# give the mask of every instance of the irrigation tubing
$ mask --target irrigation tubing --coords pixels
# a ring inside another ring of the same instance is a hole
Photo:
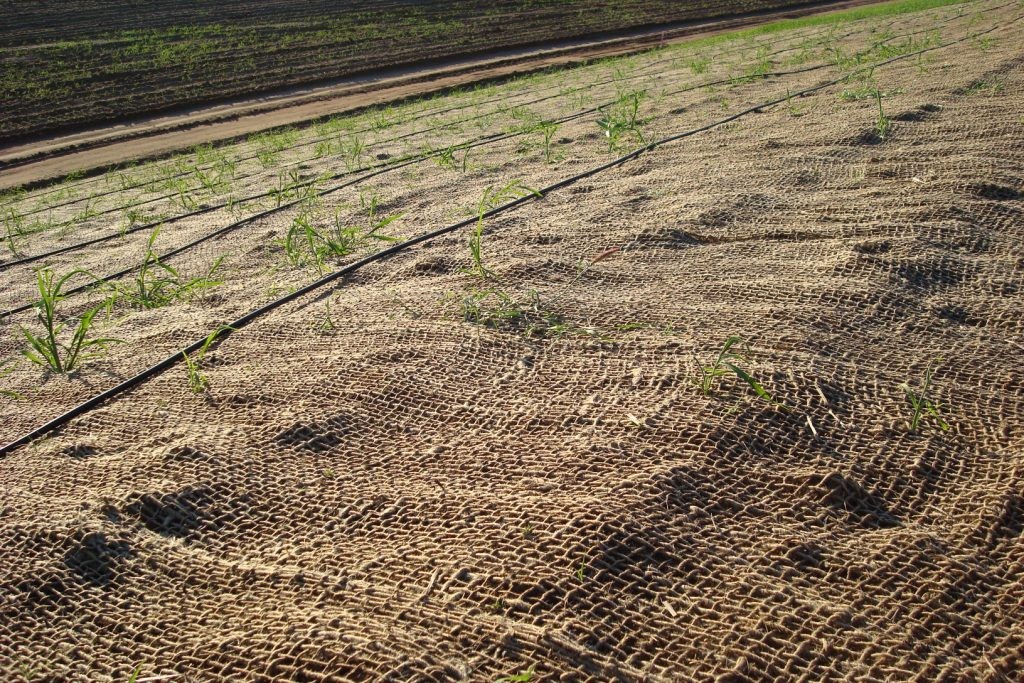
[[[947,43],[894,57],[815,86],[758,104],[719,120],[651,142],[627,154],[544,187],[538,191],[541,197],[623,164],[657,148],[720,126],[752,113],[783,103],[794,97],[802,97],[849,80],[851,76],[915,56],[971,40],[1016,23],[1023,15],[1019,15],[1010,21]],[[330,273],[286,295],[255,309],[220,328],[218,343],[262,316],[359,270],[366,266],[405,251],[412,247],[476,223],[476,216],[428,232],[393,245]],[[187,354],[196,352],[206,344],[208,337],[204,337],[116,385],[90,398],[37,428],[0,447],[0,457],[5,457],[18,448],[57,429],[94,408],[160,374],[182,360]],[[488,218],[511,210],[528,202],[537,200],[534,195],[526,195],[484,212],[481,216]]]
[[[84,200],[89,200],[145,186],[150,182],[141,182],[136,184],[70,200],[66,202],[25,212],[22,216],[29,216],[78,203]],[[508,96],[499,96],[478,102],[420,112],[405,121],[414,121],[464,109],[470,106],[478,106],[506,100]],[[632,80],[650,75],[651,71],[660,64],[676,59],[676,57],[666,57],[649,63],[636,73],[630,75],[624,80]],[[174,197],[175,193],[128,205],[123,205],[102,211],[99,215],[102,215]],[[321,136],[286,147],[280,151],[291,151],[329,140],[332,136]],[[445,126],[435,126],[377,142],[373,146],[434,131]],[[188,176],[196,170],[207,170],[215,167],[214,163],[202,166],[198,165],[191,170],[180,172],[164,177],[164,181]],[[616,78],[593,82],[585,86],[570,89],[569,93],[579,92],[615,82]],[[561,91],[555,94],[528,101],[516,106],[527,106],[567,94]],[[791,38],[796,39],[810,34],[813,38],[829,32],[825,29],[795,33]],[[765,56],[771,57],[799,49],[802,45],[774,50]],[[449,94],[470,93],[474,89],[467,87],[454,89],[450,92],[443,90],[438,94]],[[496,113],[495,112],[457,120],[451,123],[464,123]],[[734,49],[722,51],[715,58],[740,52],[746,48],[738,47]],[[234,161],[239,164],[259,157],[254,154],[246,156],[237,157]],[[840,39],[862,32],[865,28],[857,28],[839,35]],[[371,132],[377,129],[371,126],[348,132],[352,134]],[[629,53],[623,56],[633,56],[661,48],[645,48],[633,53]],[[32,196],[33,199],[41,197],[60,190],[54,189]],[[1002,5],[996,7],[983,9],[984,12],[993,11],[1006,6]],[[78,185],[97,181],[100,177],[85,180]],[[305,162],[299,161],[280,167],[286,168]],[[557,70],[557,67],[546,67],[540,72]],[[242,179],[254,177],[259,173],[242,176]],[[605,58],[590,61],[587,65],[597,63]],[[898,18],[887,23],[887,27],[897,22]],[[900,35],[904,38],[919,32]],[[511,79],[510,83],[515,83],[521,79]],[[552,89],[560,86],[551,86]],[[202,189],[198,187],[192,190]],[[953,20],[949,19],[945,23]]]
[[[224,208],[230,202],[224,202],[173,217],[168,220],[156,221],[53,250],[0,264],[0,271],[27,264],[138,232]],[[312,185],[321,180],[335,180],[369,170],[369,174],[354,181],[349,181],[337,187],[316,193],[323,196],[379,175],[384,171],[397,170],[406,166],[438,156],[447,150],[432,150],[412,157],[333,175],[327,178],[319,177],[292,184],[287,189],[292,190]],[[526,134],[533,131],[521,131],[516,133],[492,134],[454,145],[450,149],[457,150],[468,149]],[[214,232],[210,236],[218,236],[248,222],[262,217],[275,210],[284,210],[302,201],[296,200],[240,220]],[[699,89],[733,82],[742,77],[723,78],[692,85],[663,94],[667,97]],[[810,72],[828,67],[828,63],[798,69],[755,74],[759,78],[774,78]],[[611,101],[560,118],[542,121],[541,123],[564,123],[597,111],[615,103]],[[236,204],[246,203],[271,196],[278,190],[272,190],[234,200]],[[445,126],[439,126],[412,132],[383,141],[390,142],[439,129]],[[897,38],[906,38],[926,31],[915,31],[874,42],[870,49]],[[0,314],[0,318],[25,310],[31,306],[24,306]],[[127,273],[121,272],[98,280],[103,282],[120,277]],[[558,96],[554,95],[523,103],[521,107]],[[180,253],[185,247],[160,256],[161,260]],[[459,120],[452,123],[464,123],[489,114]],[[985,11],[991,11],[1013,4],[1008,3]],[[67,291],[72,294],[85,288]],[[202,243],[206,239],[201,239],[192,245]],[[854,31],[845,35],[850,35],[860,31]],[[602,83],[611,83],[613,79]]]

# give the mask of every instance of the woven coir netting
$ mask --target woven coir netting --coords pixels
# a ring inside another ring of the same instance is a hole
[[[134,669],[157,680],[625,680],[1018,680],[1024,663],[1024,372],[1024,138],[1020,7],[991,3],[944,13],[943,42],[992,27],[989,35],[876,68],[884,127],[875,100],[845,83],[763,109],[648,153],[487,220],[481,249],[490,277],[474,274],[463,231],[408,249],[255,320],[202,358],[210,388],[196,395],[179,365],[0,460],[0,673],[10,680],[127,680]],[[680,111],[653,124],[655,135],[710,122],[787,90],[777,82],[753,81],[656,106]],[[495,177],[440,171],[381,187],[396,211],[441,204],[465,182],[468,205]],[[767,401],[729,371],[704,395],[692,380],[734,334],[750,346],[739,364],[772,395]],[[140,348],[189,330],[192,303],[163,310],[164,328],[125,321],[123,334]],[[577,170],[573,159],[520,172],[512,148],[491,173],[536,185]],[[48,379],[55,403],[100,390],[112,381],[97,369],[74,380]],[[939,411],[911,429],[912,408],[902,384],[919,394],[930,367],[929,395]],[[16,419],[27,428],[52,415],[42,399],[30,398]],[[604,152],[591,121],[559,132]],[[939,14],[902,17],[901,31],[931,32]],[[412,235],[445,221],[417,222],[409,213],[406,227]],[[826,80],[812,72],[800,88]],[[268,241],[263,222],[250,235]]]

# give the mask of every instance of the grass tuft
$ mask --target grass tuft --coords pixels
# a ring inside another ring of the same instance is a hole
[[[538,190],[528,187],[517,180],[511,181],[502,187],[488,186],[478,202],[477,211],[477,219],[474,230],[469,239],[469,244],[472,266],[464,271],[485,280],[494,275],[484,264],[482,255],[484,221],[487,213],[503,203],[531,195],[538,197],[542,196]]]
[[[496,679],[496,683],[528,683],[533,680],[535,673],[536,665],[532,665],[527,669],[520,672],[520,673],[503,676]]]
[[[880,139],[886,139],[891,131],[892,125],[891,119],[885,113],[882,104],[880,91],[876,89],[874,93],[878,110],[878,116],[875,127],[876,133]]]
[[[699,388],[703,395],[710,396],[715,384],[721,377],[732,374],[744,382],[761,398],[774,405],[779,405],[761,384],[748,372],[738,364],[749,362],[749,348],[740,336],[730,336],[724,343],[715,360],[711,364],[706,364],[695,358],[698,368],[698,372],[694,382]]]
[[[908,425],[910,433],[917,433],[922,423],[926,418],[930,418],[942,431],[947,431],[951,428],[943,418],[940,412],[939,405],[929,395],[934,374],[933,366],[931,362],[926,369],[921,389],[918,391],[905,382],[900,385],[911,406],[912,412]],[[934,363],[940,363],[942,359],[937,359]]]
[[[183,351],[182,356],[185,363],[189,388],[194,393],[203,393],[209,388],[208,378],[202,370],[202,363],[209,349],[215,342],[221,333],[232,328],[225,326],[221,326],[209,334],[200,348],[192,356]]]
[[[110,301],[88,310],[81,315],[69,341],[65,343],[59,340],[65,325],[59,322],[57,308],[66,297],[63,291],[64,285],[74,276],[85,271],[76,270],[58,278],[48,267],[37,272],[37,286],[40,298],[34,305],[38,319],[44,330],[38,335],[23,326],[19,327],[30,346],[21,352],[30,361],[41,366],[48,367],[55,373],[70,374],[85,362],[103,353],[110,344],[123,342],[117,338],[91,337],[90,332],[98,312],[109,306]]]
[[[642,145],[646,141],[641,129],[643,121],[638,118],[639,107],[646,96],[646,91],[634,91],[621,94],[614,104],[600,109],[602,116],[596,123],[608,139],[609,151],[619,150],[621,142],[625,137],[630,136]]]
[[[14,372],[15,368],[14,361],[4,360],[6,361],[0,361],[0,377],[3,377]],[[16,400],[25,398],[20,393],[9,389],[0,389],[0,396],[4,396]]]
[[[149,237],[144,257],[130,284],[126,286],[114,286],[114,296],[127,301],[130,305],[145,309],[159,308],[178,300],[189,299],[201,292],[223,284],[220,280],[215,279],[217,271],[221,268],[224,257],[217,258],[204,276],[188,279],[183,278],[177,270],[160,260],[159,256],[153,248],[159,233],[159,228],[155,228]]]

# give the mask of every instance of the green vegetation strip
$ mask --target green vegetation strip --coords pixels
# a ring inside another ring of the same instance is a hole
[[[876,4],[824,14],[818,14],[804,17],[774,21],[756,27],[726,32],[686,42],[685,46],[699,48],[713,45],[726,41],[749,38],[799,28],[845,23],[864,19],[894,16],[948,6],[973,4],[973,0],[896,0],[895,1]]]

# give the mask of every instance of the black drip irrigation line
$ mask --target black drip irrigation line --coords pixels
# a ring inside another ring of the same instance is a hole
[[[1024,15],[1019,15],[1008,22],[946,43],[891,58],[867,67],[863,67],[849,74],[794,93],[758,104],[719,120],[651,142],[623,156],[554,183],[538,190],[541,197],[625,163],[657,148],[728,123],[742,117],[788,101],[793,97],[802,97],[849,80],[855,74],[875,69],[892,63],[971,40],[1008,26],[1020,20]],[[218,333],[218,343],[264,315],[363,268],[420,244],[476,223],[479,217],[472,217],[400,242],[330,273],[286,295],[264,305],[221,327]],[[1,447],[0,457],[5,457],[18,448],[64,425],[79,416],[174,366],[188,354],[194,353],[207,343],[208,337],[204,337],[116,385],[94,396],[41,426]],[[487,218],[506,212],[536,199],[534,195],[526,195],[484,212],[481,217]]]
[[[428,101],[441,95],[445,96],[467,94],[471,93],[483,83],[514,83],[523,78],[529,78],[535,73],[553,73],[567,69],[557,67],[546,67],[511,79],[486,79],[476,84],[474,88],[456,88],[450,92],[443,90],[431,97],[413,98],[413,100]],[[142,187],[151,183],[143,182],[137,184],[94,194],[84,198],[81,197],[47,207],[31,210],[21,215],[29,216],[112,194]],[[415,121],[451,112],[504,100],[508,96],[498,96],[478,102],[419,112],[405,121]],[[606,61],[634,57],[638,55],[663,49],[659,47],[650,47],[623,55],[586,60],[580,65],[584,68]],[[660,64],[673,61],[678,57],[665,57],[646,64],[639,72],[629,75],[626,79],[631,80],[649,75],[654,68]],[[153,202],[171,198],[177,194],[170,194],[129,205],[123,205],[102,211],[98,215],[103,215]],[[281,152],[292,151],[330,140],[332,136],[322,136],[286,147]],[[431,132],[445,126],[435,126],[377,142],[373,146]],[[197,165],[192,170],[179,172],[165,177],[165,181],[188,176],[196,170],[206,170],[214,168],[216,163]],[[560,88],[560,92],[525,102],[516,106],[528,106],[567,94],[560,86],[552,86],[544,89]],[[570,94],[615,82],[615,77],[568,90]],[[790,37],[796,39],[809,34],[813,37],[829,33],[826,29],[811,30],[798,33]],[[498,111],[457,120],[452,123],[465,123],[501,112]],[[799,49],[800,45],[776,50],[765,56],[770,57]],[[355,112],[386,111],[386,107],[375,105],[370,107],[358,108]],[[342,131],[352,135],[376,131],[374,126],[351,131]],[[258,158],[256,154],[234,158],[234,163],[241,163]],[[741,52],[742,46],[716,54],[714,58]],[[862,27],[841,34],[840,39],[862,32],[866,29]],[[54,189],[33,196],[32,198],[42,197],[60,190]],[[286,168],[304,163],[305,159],[279,167]],[[82,184],[99,180],[102,176],[85,179]],[[1007,6],[1007,4],[982,10],[988,12]],[[242,176],[242,180],[260,175],[255,173]],[[887,28],[897,22],[898,17],[887,23]],[[183,214],[172,219],[173,221],[193,214]],[[916,33],[910,33],[899,36],[905,37]],[[66,225],[72,222],[67,221],[59,225]],[[978,0],[966,0],[966,2],[975,2]],[[945,23],[949,23],[953,19],[948,19]]]
[[[333,188],[317,192],[316,196],[324,196],[379,175],[436,157],[449,150],[460,151],[527,134],[532,130],[491,134],[451,146],[445,150],[440,149],[350,171],[312,178],[288,186],[288,191],[310,186],[325,180],[334,180],[368,171],[372,171],[366,175]],[[278,189],[265,192],[205,207],[164,220],[153,222],[39,254],[0,264],[1,271],[128,235],[217,210],[233,204],[245,203],[272,196]],[[784,77],[826,68],[831,64],[825,63],[788,71],[768,72],[746,76],[732,76],[689,86],[673,91],[662,93],[663,96],[672,96],[704,88],[750,79]],[[229,232],[249,222],[301,203],[301,198],[239,220],[189,244],[159,256],[161,260],[174,256],[213,237]],[[611,106],[614,100],[560,118],[543,121],[539,123],[564,123]],[[69,295],[83,291],[100,282],[105,282],[128,274],[132,270],[125,270],[99,279],[89,285],[67,290]],[[381,142],[390,142],[444,128],[446,125],[410,132]],[[930,31],[930,29],[902,34],[874,42],[869,50],[897,38],[904,38]],[[0,313],[0,318],[30,309],[30,304]],[[460,120],[454,123],[463,123],[494,114],[494,112]],[[519,107],[560,96],[553,95],[526,102]],[[993,11],[1014,3],[1008,3],[984,11]],[[786,48],[774,54],[797,48]],[[300,161],[281,168],[304,163]],[[851,35],[861,30],[855,30],[844,35]],[[601,84],[615,82],[614,78]],[[943,22],[949,23],[958,17]]]

